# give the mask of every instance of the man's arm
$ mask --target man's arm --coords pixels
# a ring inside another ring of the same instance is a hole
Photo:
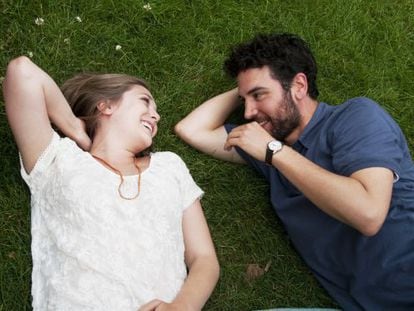
[[[349,177],[338,175],[320,167],[286,145],[278,153],[273,156],[272,164],[313,203],[322,210],[331,216],[353,227],[364,235],[371,236],[376,234],[381,227],[388,212],[391,198],[393,181],[393,172],[389,169],[377,167],[368,168],[357,171]],[[226,144],[226,149],[237,145],[257,160],[264,161],[267,142],[273,139],[256,121],[234,128],[229,134]]]
[[[176,134],[187,143],[200,151],[219,159],[239,163],[245,163],[244,161],[234,149],[223,149],[227,139],[227,133],[223,125],[231,113],[238,107],[239,103],[238,91],[236,87],[235,89],[229,91],[216,96],[203,103],[178,123],[175,127]]]
[[[306,197],[327,214],[353,227],[365,235],[370,236],[376,234],[381,227],[387,215],[391,198],[393,179],[393,173],[385,168],[369,168],[358,171],[348,177],[337,175],[322,168],[304,157],[286,145],[273,158],[273,165],[301,191]],[[236,162],[245,163],[232,146],[238,146],[257,160],[264,161],[267,143],[274,138],[261,127],[256,121],[234,128],[228,135],[222,125],[231,112],[237,107],[238,97],[236,88],[230,91],[217,96],[205,102],[177,124],[175,129],[178,135],[189,144],[199,150],[220,159]]]

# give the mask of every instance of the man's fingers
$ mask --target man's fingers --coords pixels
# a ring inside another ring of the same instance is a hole
[[[229,133],[225,144],[224,147],[224,149],[228,151],[233,147],[237,145],[237,141],[240,137],[242,133],[243,132],[239,129],[235,128]]]
[[[264,161],[267,143],[274,138],[259,124],[255,121],[239,126],[235,128],[229,133],[226,141],[224,145],[224,149],[228,151],[233,147],[237,146],[242,149],[250,155],[260,161]]]

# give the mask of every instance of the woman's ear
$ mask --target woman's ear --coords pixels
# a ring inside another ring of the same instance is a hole
[[[111,115],[113,112],[113,106],[108,102],[102,101],[97,104],[97,108],[100,112],[102,114],[107,115]]]

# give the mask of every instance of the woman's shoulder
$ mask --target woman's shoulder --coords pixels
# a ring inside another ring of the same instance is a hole
[[[159,151],[151,154],[152,157],[156,159],[174,161],[178,161],[182,162],[183,161],[179,155],[173,152],[169,151]]]
[[[59,136],[58,141],[58,143],[56,147],[56,151],[58,156],[62,156],[65,158],[70,157],[83,156],[86,152],[77,145],[76,142],[71,139],[67,137],[63,137]]]
[[[173,152],[169,151],[161,151],[159,152],[155,152],[151,154],[151,156],[154,161],[158,166],[160,165],[170,169],[175,169],[179,168],[183,169],[187,169],[185,162],[182,159],[179,155]]]
[[[52,140],[47,149],[42,156],[38,161],[40,165],[46,167],[55,165],[61,168],[68,167],[72,169],[77,166],[86,158],[89,153],[85,151],[78,146],[75,141],[67,137],[61,137],[58,133],[54,132]]]
[[[21,164],[21,173],[25,181],[29,184],[43,178],[45,173],[53,166],[64,167],[76,167],[80,159],[84,156],[85,152],[72,140],[70,138],[62,137],[56,132],[54,130],[51,140],[44,151],[40,155],[29,175]]]

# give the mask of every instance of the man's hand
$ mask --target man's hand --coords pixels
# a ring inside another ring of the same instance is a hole
[[[268,142],[274,139],[260,124],[255,121],[242,125],[235,128],[229,133],[227,140],[224,147],[227,150],[234,146],[238,146],[250,155],[260,161],[264,161]]]

